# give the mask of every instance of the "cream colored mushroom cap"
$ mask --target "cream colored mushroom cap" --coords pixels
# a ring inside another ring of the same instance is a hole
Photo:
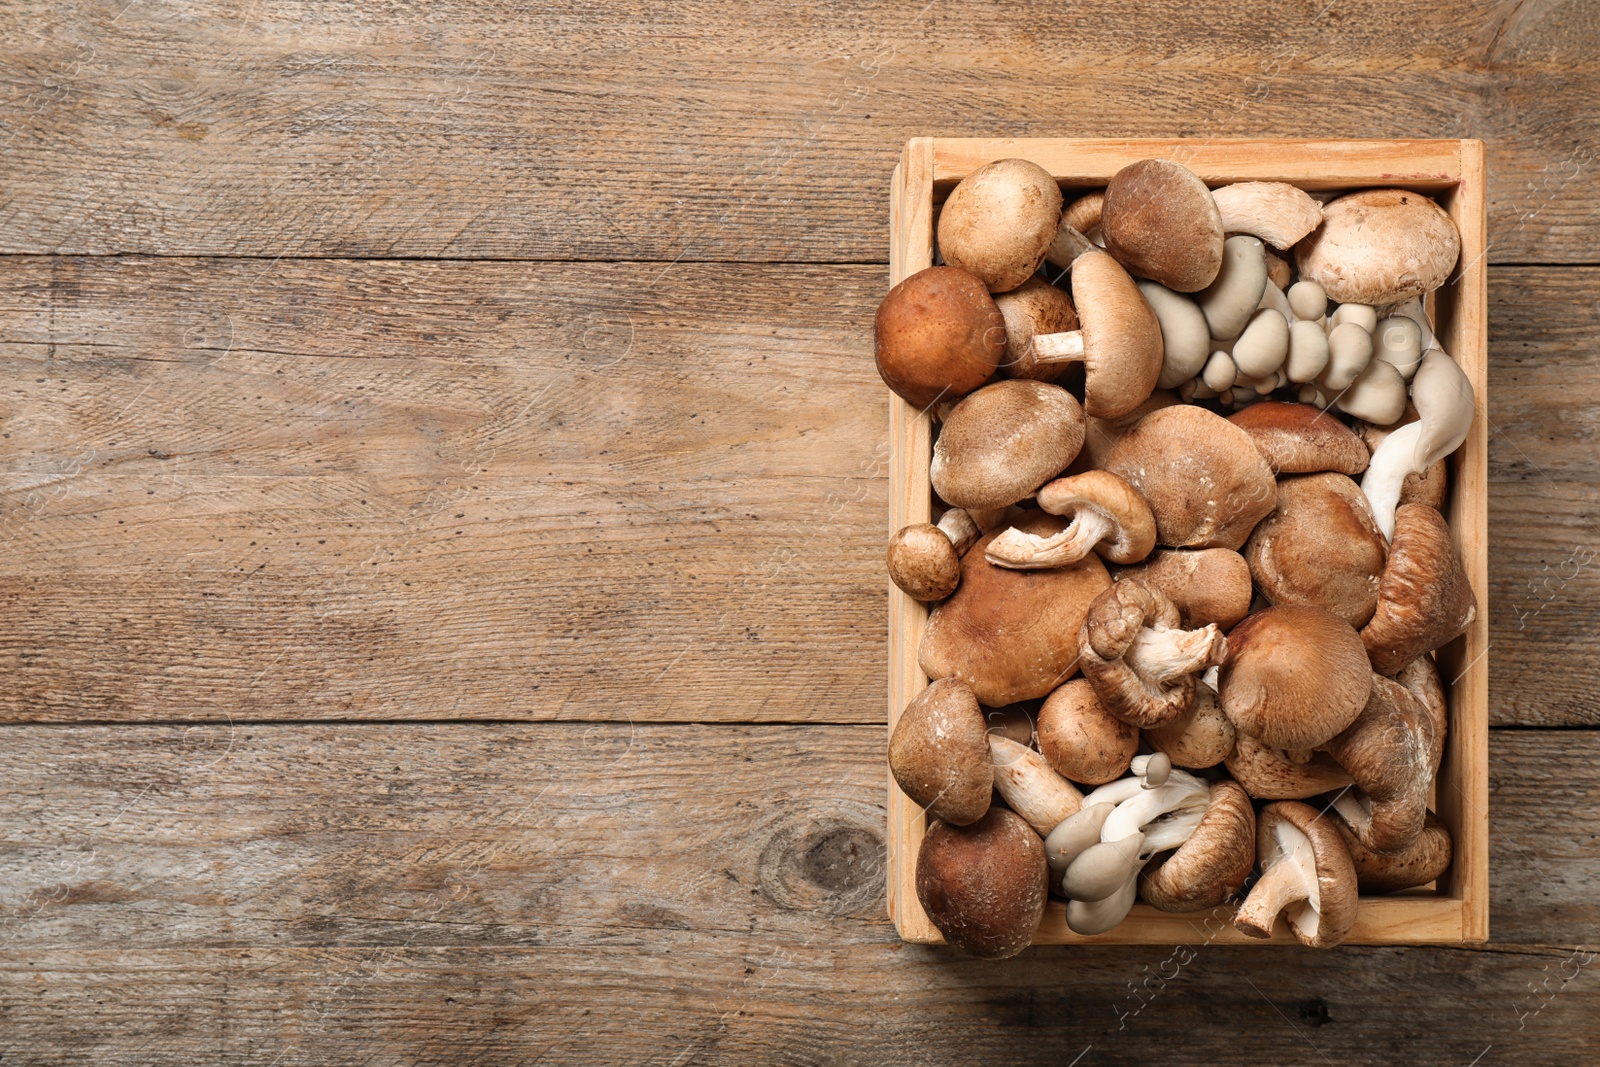
[[[1324,206],[1322,225],[1297,247],[1296,261],[1301,279],[1319,282],[1331,300],[1379,306],[1396,304],[1439,288],[1448,278],[1460,255],[1460,235],[1452,218],[1430,198],[1408,189],[1369,189],[1337,198]]]

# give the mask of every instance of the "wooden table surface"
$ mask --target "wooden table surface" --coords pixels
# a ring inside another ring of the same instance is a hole
[[[0,8],[0,357],[0,593],[0,1064],[1051,1063],[1556,1064],[1589,1060],[1600,1026],[1600,900],[1600,652],[1596,652],[1600,238],[1600,8],[1591,0],[1404,5],[1348,0],[1244,8],[1223,2],[796,5],[767,0],[562,6],[378,0],[14,0]],[[1492,915],[1489,945],[1454,949],[1044,948],[995,964],[898,943],[884,911],[886,398],[870,363],[870,318],[887,280],[887,179],[903,140],[914,135],[1482,137],[1491,165]]]

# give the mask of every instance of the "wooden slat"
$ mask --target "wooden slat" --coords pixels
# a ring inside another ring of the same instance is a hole
[[[1203,1064],[1236,1059],[1245,1035],[1272,1049],[1245,1062],[1389,1063],[1425,1040],[1427,1062],[1468,1064],[1492,1044],[1494,1063],[1581,1062],[1600,997],[1585,964],[1597,915],[1592,837],[1600,832],[1600,735],[1589,731],[1505,731],[1492,737],[1494,945],[1482,950],[1199,946],[1175,957],[1169,947],[1035,949],[1005,965],[967,961],[944,950],[899,945],[883,910],[882,727],[802,727],[376,724],[355,726],[6,727],[0,735],[0,1053],[27,1063],[279,1063],[556,1062],[969,1062],[975,1057],[1067,1062],[1093,1043],[1087,1062]]]
[[[1106,1],[1030,9],[880,2],[827,13],[777,3],[608,6],[579,12],[500,1],[454,6],[434,20],[399,2],[267,0],[246,5],[25,0],[0,11],[8,62],[0,78],[7,163],[0,188],[0,250],[171,254],[882,262],[886,243],[881,194],[898,148],[909,136],[1482,137],[1490,146],[1492,256],[1498,261],[1592,261],[1598,195],[1588,178],[1600,144],[1589,116],[1599,77],[1600,31],[1582,9],[1476,0],[1418,8],[1364,0],[1329,7],[1321,0],[1249,11],[1224,3],[1143,5],[1133,27],[1127,6]]]
[[[0,445],[6,449],[0,517],[0,589],[11,609],[0,637],[0,719],[444,718],[883,721],[885,587],[880,556],[889,513],[884,391],[871,366],[871,315],[887,284],[880,267],[579,265],[18,258],[0,276]],[[1600,620],[1600,461],[1590,443],[1600,431],[1592,335],[1600,316],[1600,270],[1496,269],[1490,311],[1491,694],[1495,724],[1600,724],[1592,634]]]

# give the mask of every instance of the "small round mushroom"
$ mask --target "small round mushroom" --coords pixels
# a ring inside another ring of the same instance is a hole
[[[969,686],[955,678],[936,680],[911,700],[897,721],[889,743],[889,762],[892,774],[904,793],[934,817],[955,825],[967,825],[979,819],[988,809],[995,784],[985,723],[977,698]]]
[[[1326,314],[1327,296],[1321,285],[1311,280],[1299,280],[1287,290],[1286,297],[1296,319],[1320,323]]]
[[[1253,590],[1248,564],[1239,553],[1225,548],[1204,549],[1159,549],[1142,563],[1127,567],[1113,567],[1115,581],[1134,579],[1142,581],[1168,596],[1179,609],[1182,627],[1194,630],[1213,623],[1224,632],[1230,629],[1248,614]]]
[[[1423,829],[1411,846],[1396,853],[1382,853],[1371,851],[1361,844],[1352,830],[1340,819],[1337,824],[1351,857],[1357,876],[1360,891],[1364,893],[1389,893],[1424,885],[1439,879],[1450,866],[1453,849],[1450,833],[1433,812],[1428,811]]]
[[[1308,750],[1323,744],[1354,722],[1370,696],[1372,674],[1360,636],[1345,621],[1320,608],[1296,605],[1277,605],[1251,615],[1230,631],[1226,658],[1219,673],[1218,691],[1225,712],[1240,732],[1249,734],[1271,747],[1287,750]]]
[[[1336,395],[1350,386],[1371,361],[1373,352],[1372,336],[1357,323],[1342,323],[1328,332],[1329,361],[1315,382],[1326,395]]]
[[[1221,267],[1215,278],[1196,298],[1209,327],[1211,337],[1220,340],[1232,340],[1238,337],[1259,306],[1268,282],[1268,276],[1260,239],[1247,235],[1237,235],[1226,239]]]
[[[1284,368],[1289,381],[1297,383],[1310,383],[1325,371],[1330,358],[1329,338],[1320,324],[1315,321],[1296,320],[1289,328],[1289,346]]]
[[[1256,585],[1272,604],[1303,604],[1329,611],[1353,627],[1362,627],[1371,619],[1377,603],[1379,578],[1384,568],[1387,545],[1357,484],[1342,473],[1325,472],[1281,478],[1274,510],[1256,526],[1243,552]]]
[[[937,230],[939,249],[948,265],[969,271],[982,280],[990,292],[1001,293],[1017,288],[1037,271],[1055,235],[1061,215],[1062,197],[1054,178],[1038,164],[1022,159],[1002,159],[983,165],[963,179],[951,192],[940,213]]]
[[[1055,771],[1041,754],[1024,745],[1005,737],[989,734],[988,740],[993,771],[993,785],[1010,808],[1018,813],[1042,838],[1046,837],[1062,822],[1080,809],[1083,795]]]
[[[1192,298],[1175,292],[1156,282],[1146,280],[1137,282],[1139,290],[1153,310],[1160,324],[1163,351],[1162,366],[1157,385],[1162,389],[1173,389],[1200,373],[1211,351],[1209,330],[1204,316]]]
[[[1219,394],[1224,394],[1235,387],[1239,380],[1238,369],[1232,358],[1231,353],[1219,349],[1211,353],[1201,371],[1200,380],[1209,389]]]
[[[1240,373],[1259,379],[1273,374],[1283,365],[1288,355],[1289,339],[1289,326],[1284,316],[1276,310],[1266,308],[1256,311],[1232,347],[1232,358]]]
[[[1243,545],[1255,523],[1272,511],[1276,496],[1276,484],[1271,470],[1248,434],[1221,417],[1200,407],[1181,405],[1155,410],[1124,434],[1111,449],[1105,468],[1123,478],[1146,499],[1156,520],[1158,543],[1172,547],[1221,547],[1237,550]]]
[[[953,400],[972,392],[993,376],[1005,349],[1005,320],[980,279],[964,271],[944,265],[919,271],[893,288],[879,306],[875,319],[875,356],[877,369],[888,387],[912,405],[925,410],[941,400]]]
[[[1317,948],[1332,947],[1344,941],[1353,926],[1358,904],[1357,878],[1351,858],[1332,819],[1322,819],[1316,808],[1296,801],[1277,801],[1264,806],[1258,818],[1257,847],[1262,873],[1235,917],[1234,926],[1251,937],[1270,938],[1279,915],[1283,914],[1293,935],[1302,943]]]
[[[1140,896],[1158,910],[1177,913],[1199,911],[1218,906],[1242,889],[1256,862],[1256,821],[1250,799],[1237,783],[1225,780],[1211,783],[1209,801],[1202,817],[1188,839],[1169,855],[1153,860],[1140,875]]]
[[[1039,489],[1035,497],[1041,510],[1072,519],[1061,533],[1046,538],[1011,528],[989,543],[986,551],[988,560],[998,566],[1025,569],[1056,567],[1076,562],[1093,551],[1111,563],[1129,564],[1144,559],[1155,546],[1155,521],[1143,497],[1117,475],[1098,470],[1053,480]]]
[[[1045,700],[1038,719],[1039,751],[1058,774],[1072,781],[1098,785],[1114,780],[1126,773],[1139,744],[1139,731],[1114,716],[1102,705],[1089,682],[1080,678],[1064,683]]]
[[[1474,594],[1443,518],[1436,510],[1425,505],[1407,504],[1398,509],[1388,559],[1378,582],[1376,612],[1360,633],[1374,670],[1382,675],[1393,676],[1407,664],[1464,633],[1476,615]]]
[[[1410,382],[1420,365],[1423,350],[1421,326],[1413,319],[1403,315],[1391,315],[1376,323],[1373,333],[1375,350],[1374,359],[1393,365],[1405,381]]]
[[[1215,624],[1192,630],[1182,629],[1179,611],[1169,597],[1145,583],[1135,580],[1117,582],[1098,596],[1088,611],[1080,631],[1080,667],[1106,709],[1114,716],[1136,727],[1151,728],[1176,717],[1193,706],[1198,673],[1222,661],[1228,644]]]
[[[935,493],[952,505],[970,509],[1000,508],[1027,498],[1070,463],[1082,446],[1085,429],[1083,411],[1070,393],[1056,385],[1024,379],[998,381],[968,396],[951,410],[934,445],[930,476]]]
[[[1345,303],[1338,306],[1328,321],[1328,328],[1330,332],[1347,321],[1358,325],[1370,335],[1375,331],[1378,316],[1375,308],[1369,305],[1354,303]]]
[[[1319,283],[1333,300],[1378,306],[1391,305],[1431,291],[1443,284],[1454,267],[1460,252],[1460,236],[1451,217],[1428,197],[1404,189],[1370,189],[1342,196],[1323,205],[1323,224],[1296,248],[1299,277]]]
[[[1225,232],[1251,234],[1280,250],[1288,249],[1314,230],[1322,222],[1322,207],[1303,190],[1283,182],[1242,182],[1223,186],[1211,191]]]
[[[970,514],[963,509],[953,508],[945,512],[937,525],[926,523],[911,524],[898,531],[890,540],[887,551],[887,565],[889,576],[896,586],[912,598],[921,601],[938,601],[948,596],[956,589],[960,576],[960,558],[983,533]]]
[[[1162,335],[1160,321],[1129,274],[1108,254],[1092,249],[1074,261],[1071,278],[1074,304],[1082,324],[1079,330],[1033,337],[1035,365],[1047,367],[1082,362],[1085,369],[1085,408],[1090,417],[1115,418],[1134,409],[1152,394],[1162,369]]]
[[[1135,162],[1116,172],[1105,191],[1100,224],[1107,251],[1132,272],[1180,292],[1195,292],[1211,284],[1222,264],[1224,232],[1221,217],[1211,194],[1202,181],[1188,169],[1171,161],[1152,159]]]
[[[1227,770],[1251,796],[1260,799],[1304,799],[1344,788],[1352,784],[1349,774],[1326,753],[1314,752],[1303,762],[1292,759],[1282,750],[1273,748],[1240,731],[1236,737],[1235,749],[1223,761]]]
[[[1334,471],[1347,475],[1357,475],[1366,468],[1370,454],[1359,436],[1336,417],[1314,406],[1280,401],[1266,401],[1230,416],[1228,421],[1246,431],[1273,470],[1280,474],[1299,474]]]
[[[1392,364],[1374,357],[1350,386],[1337,397],[1335,402],[1340,410],[1356,418],[1382,425],[1391,424],[1403,416],[1407,400],[1406,383],[1399,370]]]
[[[1215,693],[1204,683],[1197,685],[1195,699],[1187,711],[1164,723],[1143,731],[1143,737],[1150,746],[1167,756],[1175,765],[1189,769],[1205,769],[1222,763],[1236,748],[1236,730],[1223,711]]]
[[[1419,700],[1399,682],[1374,674],[1370,698],[1355,723],[1321,747],[1351,775],[1355,787],[1340,794],[1332,804],[1363,845],[1372,851],[1391,853],[1410,848],[1422,830],[1433,773],[1431,762],[1436,743],[1433,718]]]
[[[1292,281],[1292,267],[1287,259],[1273,251],[1270,247],[1263,247],[1263,255],[1267,265],[1269,281],[1269,289],[1275,289],[1282,297]]]
[[[1392,534],[1394,512],[1406,475],[1423,472],[1456,450],[1464,441],[1472,424],[1476,408],[1474,390],[1464,373],[1442,349],[1434,349],[1425,355],[1411,385],[1411,396],[1420,418],[1390,433],[1375,450],[1362,485],[1385,536]]]
[[[982,958],[1003,958],[1015,955],[1030,945],[1041,923],[1047,899],[1049,872],[1042,840],[1018,815],[1003,808],[993,806],[981,819],[964,828],[936,821],[929,829],[919,851],[916,870],[917,897],[932,923],[952,946]]]
[[[1060,364],[1042,365],[1036,362],[1033,341],[1034,337],[1071,331],[1079,328],[1079,320],[1068,293],[1035,275],[1017,287],[993,298],[1005,321],[1005,353],[998,370],[1006,377],[1053,381],[1062,376],[1068,365]]]

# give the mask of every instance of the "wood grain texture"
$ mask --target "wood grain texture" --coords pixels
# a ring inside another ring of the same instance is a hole
[[[1037,948],[1002,966],[899,943],[883,909],[882,727],[538,724],[279,725],[275,726],[4,727],[0,784],[0,1053],[27,1063],[486,1063],[723,1062],[1067,1062],[1093,1043],[1087,1063],[1165,1062],[1320,1063],[1380,1064],[1412,1050],[1425,1062],[1468,1064],[1492,1043],[1494,1062],[1534,1065],[1581,1058],[1600,995],[1591,971],[1598,863],[1589,842],[1600,830],[1600,735],[1590,731],[1501,731],[1492,738],[1494,944],[1485,949],[1192,948]]]
[[[648,265],[39,258],[12,260],[0,277],[0,445],[7,450],[0,517],[0,593],[12,608],[0,642],[0,718],[11,720],[458,718],[882,722],[885,590],[881,560],[888,492],[886,395],[872,368],[870,320],[887,282],[880,267]],[[1492,273],[1490,385],[1492,721],[1500,725],[1600,724],[1592,641],[1600,595],[1598,371],[1591,357],[1600,270],[1506,268]]]
[[[1583,6],[1472,0],[1417,9],[1372,1],[1303,3],[1245,12],[1218,4],[1146,4],[1135,29],[1124,6],[1100,0],[1068,7],[1032,6],[1023,19],[1011,8],[916,0],[831,10],[774,3],[532,8],[507,2],[434,5],[424,17],[401,2],[254,0],[248,4],[26,0],[0,11],[0,34],[9,44],[0,135],[9,162],[0,184],[0,251],[325,256],[882,262],[887,234],[879,197],[898,148],[909,136],[1480,137],[1490,144],[1492,257],[1498,262],[1593,261],[1597,193],[1588,178],[1600,146],[1589,108],[1600,81],[1600,29]]]

